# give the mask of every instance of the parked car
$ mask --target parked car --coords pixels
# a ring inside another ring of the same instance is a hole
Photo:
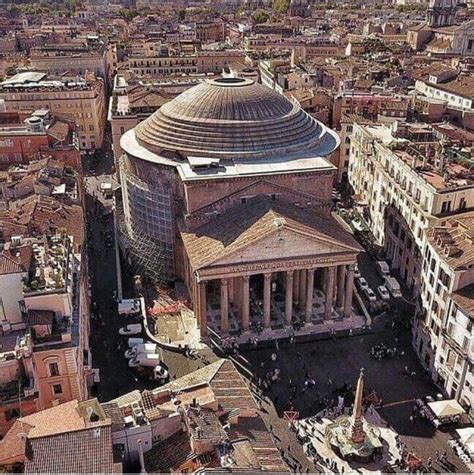
[[[400,289],[400,285],[396,279],[395,278],[395,277],[390,276],[386,276],[385,279],[385,286],[390,293],[394,298],[398,298],[402,296]]]
[[[144,342],[143,338],[129,338],[128,341],[128,346],[129,348],[133,348],[135,346],[139,344],[143,344]]]
[[[153,367],[157,366],[160,362],[160,358],[159,354],[155,353],[154,354],[148,353],[141,353],[135,357],[130,359],[128,363],[129,367],[135,367],[144,366]]]
[[[129,359],[134,357],[142,353],[156,353],[157,345],[153,343],[145,343],[143,344],[139,344],[130,349],[125,352],[125,358]]]
[[[355,266],[354,273],[354,277],[357,279],[361,277],[361,274],[357,264]]]
[[[382,300],[389,300],[390,298],[390,294],[385,286],[382,285],[377,288],[378,295],[379,294]]]
[[[153,371],[153,379],[158,380],[167,380],[169,377],[169,373],[167,369],[160,365],[156,365]]]
[[[376,267],[378,272],[381,276],[383,279],[386,275],[387,277],[390,273],[390,268],[386,261],[377,261],[376,263]]]
[[[123,300],[118,302],[118,311],[120,315],[131,315],[140,311],[140,301],[137,299],[126,299],[128,300]]]
[[[141,333],[142,329],[142,325],[139,323],[135,324],[131,324],[127,325],[126,326],[119,329],[119,334],[122,335],[128,336],[129,335],[136,335]]]
[[[361,289],[359,290],[363,290],[367,288],[368,288],[368,284],[365,278],[364,277],[360,277],[356,280],[358,287]]]
[[[365,295],[370,302],[375,302],[376,300],[376,296],[372,289],[369,287],[367,287],[363,289]]]

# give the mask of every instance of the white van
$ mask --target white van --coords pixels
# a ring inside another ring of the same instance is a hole
[[[390,276],[386,276],[385,279],[385,286],[389,292],[394,298],[398,298],[402,296],[400,289],[400,285],[398,282],[395,278],[395,277]]]
[[[386,261],[377,261],[376,263],[376,267],[379,274],[383,277],[387,276],[390,274],[390,270],[389,266]]]
[[[130,349],[125,352],[125,358],[129,359],[134,357],[142,353],[156,353],[157,345],[153,343],[142,343],[144,344],[139,344]]]
[[[159,354],[155,353],[154,354],[150,353],[140,353],[136,357],[129,360],[129,367],[136,367],[140,366],[145,367],[156,367],[160,362],[160,358]]]
[[[128,346],[129,348],[133,348],[135,346],[139,344],[143,344],[144,343],[144,339],[142,338],[128,338]]]

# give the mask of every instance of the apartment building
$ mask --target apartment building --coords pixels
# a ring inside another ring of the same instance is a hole
[[[2,321],[2,334],[0,338],[3,348],[0,357],[0,388],[5,389],[15,385],[17,391],[24,395],[28,410],[42,410],[70,400],[84,400],[88,394],[88,383],[91,372],[91,355],[89,349],[89,305],[87,275],[81,264],[81,255],[75,253],[71,236],[57,234],[33,239],[15,239],[13,248],[26,247],[30,249],[30,265],[15,291],[22,294],[18,304],[22,321],[13,322],[8,313],[6,321]],[[16,397],[16,403],[13,397],[4,408],[0,403],[0,419],[7,428],[24,409],[23,399]],[[0,293],[4,296],[4,288]]]
[[[455,70],[449,68],[433,65],[432,67],[416,72],[413,76],[415,80],[415,93],[414,101],[416,110],[426,114],[426,102],[433,108],[436,106],[439,112],[441,107],[440,102],[444,108],[443,113],[443,119],[449,117],[452,122],[470,130],[474,130],[474,76],[471,74],[460,74]]]
[[[143,55],[131,56],[128,62],[128,70],[132,73],[138,75],[151,75],[155,76],[160,75],[178,75],[204,73],[221,73],[224,68],[228,67],[231,63],[244,57],[245,53],[239,50],[224,49],[216,51],[201,51],[191,54],[182,55],[156,56]]]
[[[432,131],[424,125],[408,124],[404,126],[395,122],[391,125],[363,125],[356,122],[353,126],[348,173],[349,182],[354,191],[357,202],[377,244],[383,247],[394,269],[397,269],[406,286],[416,295],[419,289],[422,254],[426,229],[437,225],[449,214],[466,210],[474,206],[474,177],[472,172],[460,164],[448,161],[445,153],[434,136]]]
[[[88,151],[98,149],[102,146],[106,115],[105,89],[103,80],[92,75],[88,75],[84,77],[59,77],[49,76],[45,73],[35,72],[25,72],[18,74],[0,83],[0,100],[4,105],[5,112],[16,112],[27,117],[36,110],[43,109],[50,109],[53,114],[73,120],[77,124],[78,130],[78,142],[81,150]]]
[[[430,373],[433,380],[443,387],[450,397],[455,398],[466,407],[474,409],[474,374],[473,370],[474,354],[473,324],[474,320],[474,212],[466,212],[451,217],[429,230],[424,248],[421,275],[420,297],[413,327],[413,345],[423,365]]]
[[[394,96],[394,94],[365,92],[351,90],[340,92],[334,97],[333,114],[333,126],[338,130],[341,124],[341,120],[344,115],[349,116],[353,114],[375,121],[386,118],[391,120],[398,119],[406,119],[410,102],[409,96]]]
[[[351,149],[351,139],[354,127],[354,122],[356,122],[360,125],[367,125],[372,123],[371,120],[355,114],[343,114],[339,121],[340,125],[340,130],[337,130],[341,140],[341,144],[337,152],[337,160],[336,165],[338,169],[337,180],[338,181],[346,185],[348,178],[349,157]]]
[[[75,43],[47,44],[37,47],[31,48],[30,53],[30,62],[31,66],[34,70],[47,72],[53,75],[59,75],[65,73],[82,76],[88,72],[93,73],[98,77],[107,78],[107,49],[99,43],[96,47],[83,41]]]
[[[197,40],[203,43],[214,42],[221,42],[225,40],[225,23],[220,20],[214,19],[211,21],[200,21],[195,24],[195,31]]]
[[[0,113],[0,170],[5,170],[15,164],[26,164],[30,162],[47,156],[58,159],[78,170],[81,164],[77,134],[77,127],[74,121],[53,115],[49,109],[34,111],[31,116],[25,119],[17,112]]]

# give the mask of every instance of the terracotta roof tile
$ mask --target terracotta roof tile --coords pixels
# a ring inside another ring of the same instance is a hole
[[[25,270],[21,264],[15,260],[3,254],[0,254],[0,275],[5,275],[25,272]]]
[[[53,437],[41,437],[33,439],[28,437],[26,445],[25,473],[114,473],[111,430],[110,426],[104,426],[60,434]]]
[[[474,320],[474,283],[468,286],[453,292],[450,296],[457,305],[467,312],[468,312],[471,320]]]

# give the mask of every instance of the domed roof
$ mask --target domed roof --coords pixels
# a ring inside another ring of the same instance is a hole
[[[327,133],[326,128],[302,110],[296,102],[292,102],[282,95],[267,87],[242,78],[221,78],[206,81],[188,90],[163,106],[135,128],[136,138],[140,145],[157,154],[167,151],[179,152],[186,156],[201,156],[217,158],[253,158],[278,154],[288,154],[305,150],[315,152]]]

